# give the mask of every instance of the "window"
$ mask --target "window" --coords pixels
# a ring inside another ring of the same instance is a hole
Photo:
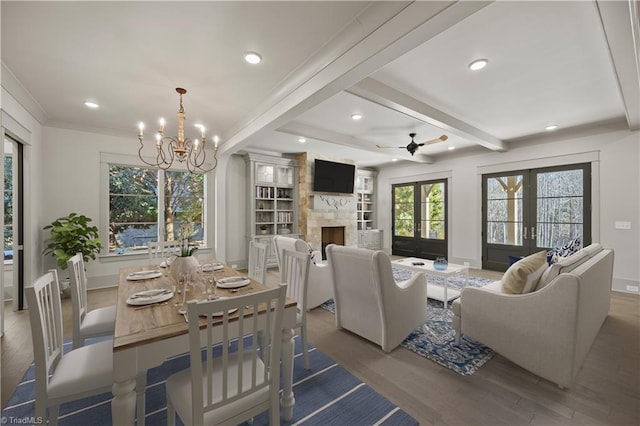
[[[109,165],[109,253],[121,253],[128,251],[146,250],[149,241],[163,241],[188,239],[191,246],[205,246],[204,195],[204,175],[178,171],[164,171],[159,169],[116,165]]]

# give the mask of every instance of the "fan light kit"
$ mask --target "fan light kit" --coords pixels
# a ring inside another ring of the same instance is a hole
[[[482,69],[488,64],[488,60],[484,59],[479,59],[474,61],[469,64],[469,68],[473,71],[481,70]]]
[[[441,135],[440,137],[433,139],[420,143],[416,143],[414,140],[416,133],[410,133],[411,141],[407,146],[398,146],[400,147],[392,146],[384,146],[376,145],[376,147],[380,149],[383,148],[398,148],[405,149],[413,156],[418,149],[418,148],[423,146],[445,141],[449,138],[445,135]]]

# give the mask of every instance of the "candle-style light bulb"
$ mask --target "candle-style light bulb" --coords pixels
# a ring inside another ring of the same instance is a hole
[[[143,136],[143,132],[144,128],[145,127],[143,122],[139,122],[138,126],[139,130],[139,136],[141,137]]]
[[[214,145],[217,150],[218,147],[219,139],[218,135],[215,135],[214,138],[214,144],[216,145]]]
[[[201,136],[204,140],[205,136],[205,128],[202,124],[200,127],[201,132]]]
[[[196,152],[198,149],[199,144],[199,140],[196,138],[194,141],[194,148]]]
[[[161,143],[161,139],[162,137],[160,133],[157,133],[156,136],[156,143],[157,147],[160,147]]]
[[[159,121],[160,125],[160,129],[159,132],[162,133],[163,133],[165,124],[165,119],[161,117]]]

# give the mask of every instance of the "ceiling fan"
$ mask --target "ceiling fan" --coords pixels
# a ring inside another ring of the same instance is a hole
[[[400,147],[392,146],[385,146],[375,145],[379,148],[406,148],[409,153],[413,156],[416,151],[417,151],[419,147],[436,143],[445,141],[449,138],[445,135],[441,135],[440,137],[433,139],[421,143],[417,143],[413,140],[417,133],[410,133],[411,141],[407,146],[398,146]]]

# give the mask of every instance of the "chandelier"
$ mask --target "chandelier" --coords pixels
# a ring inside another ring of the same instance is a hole
[[[165,122],[164,118],[160,118],[159,125],[159,130],[155,135],[156,142],[155,146],[156,152],[156,157],[155,162],[149,162],[143,157],[142,152],[144,146],[143,139],[144,123],[140,122],[138,126],[139,130],[138,134],[138,138],[140,145],[138,152],[139,157],[145,164],[165,170],[170,169],[176,159],[180,163],[186,163],[187,168],[191,173],[198,172],[208,172],[213,170],[217,165],[218,137],[214,136],[214,151],[213,158],[214,162],[211,168],[205,168],[206,153],[205,150],[206,146],[205,127],[202,125],[196,125],[201,130],[201,140],[185,138],[184,133],[184,121],[185,117],[182,97],[187,91],[181,87],[175,89],[179,96],[178,125],[178,135],[173,137],[164,135],[164,130]]]

